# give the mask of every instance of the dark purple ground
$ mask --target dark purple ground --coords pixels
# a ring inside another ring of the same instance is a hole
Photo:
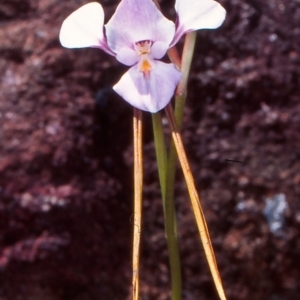
[[[108,300],[130,299],[131,282],[132,146],[132,108],[109,89],[127,69],[113,58],[96,49],[66,50],[59,45],[58,36],[61,23],[72,11],[88,1],[28,0],[10,0],[0,2],[0,300],[7,300]],[[221,0],[229,15],[219,30],[199,32],[189,88],[189,94],[184,120],[183,137],[207,219],[228,299],[235,300],[251,299],[260,300],[294,300],[300,298],[300,242],[299,237],[300,215],[300,6],[299,0]],[[150,115],[144,114],[144,160],[145,169],[143,238],[141,268],[143,300],[169,300],[168,255],[165,242],[162,209],[155,160]],[[182,175],[178,169],[176,193],[184,283],[183,292],[185,300],[212,300],[217,298],[199,239]],[[284,194],[287,206],[282,215],[284,222],[278,232],[272,232],[264,213],[266,199],[279,194]],[[108,16],[113,13],[117,1],[102,1]],[[171,1],[162,1],[162,5],[168,16],[174,15]],[[238,160],[243,163],[229,162],[225,159]]]

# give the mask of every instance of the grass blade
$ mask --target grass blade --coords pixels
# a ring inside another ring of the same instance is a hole
[[[217,291],[221,300],[226,300],[225,292],[224,291],[221,278],[218,269],[216,260],[208,230],[203,211],[200,203],[200,199],[196,190],[192,174],[189,165],[185,152],[182,141],[181,136],[178,130],[175,119],[173,109],[170,103],[166,108],[166,112],[172,132],[172,136],[175,146],[181,167],[185,178],[191,201],[193,210],[200,235],[201,240],[204,248],[205,253],[212,275]]]
[[[140,250],[141,230],[142,208],[142,198],[143,176],[143,168],[142,163],[143,159],[142,152],[142,112],[134,107],[133,127],[134,143],[134,199],[133,230],[133,252],[132,265],[133,269],[132,280],[132,292],[133,300],[139,300],[139,272]]]

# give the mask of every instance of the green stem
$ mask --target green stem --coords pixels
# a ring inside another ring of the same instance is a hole
[[[172,292],[172,300],[180,300],[182,292],[181,273],[181,269],[179,251],[177,231],[177,226],[175,210],[174,197],[170,197],[170,190],[168,187],[169,178],[168,173],[167,162],[168,164],[166,146],[163,130],[161,114],[157,113],[152,115],[154,137],[157,160],[158,165],[159,177],[161,187],[163,203],[166,236],[169,253],[169,258],[171,278]]]
[[[180,282],[180,290],[175,294],[173,288],[176,283],[174,278],[172,282],[172,300],[181,299],[181,274],[176,272],[180,272],[180,265],[178,244],[177,223],[175,215],[174,190],[177,156],[176,149],[173,140],[170,146],[166,172],[167,174],[166,183],[164,183],[165,189],[162,188],[162,191],[165,191],[165,197],[164,201],[166,226],[168,244],[170,255],[170,265],[177,265],[176,259],[178,258],[178,270],[173,272],[179,277],[178,282]],[[182,125],[182,120],[185,102],[187,94],[187,85],[190,68],[194,51],[196,36],[196,32],[191,32],[186,35],[182,58],[181,70],[183,75],[176,92],[175,103],[175,117],[179,132]],[[171,251],[178,253],[172,257],[171,255]],[[171,268],[171,274],[173,274],[172,266]],[[167,157],[166,153],[164,156]]]
[[[156,153],[157,159],[158,169],[163,201],[165,224],[166,237],[169,251],[169,257],[172,288],[172,300],[180,300],[182,295],[182,289],[181,270],[176,219],[174,197],[174,189],[177,155],[175,147],[173,142],[171,142],[169,157],[167,157],[166,145],[163,131],[161,113],[152,114],[153,127]],[[187,94],[187,83],[192,59],[193,55],[196,36],[196,32],[191,32],[186,35],[181,67],[182,74],[182,78],[177,88],[175,101],[175,115],[178,128],[181,128],[184,106]]]
[[[165,206],[164,200],[165,196],[166,183],[167,171],[167,158],[166,145],[163,131],[161,115],[158,111],[158,113],[152,114],[153,129],[156,154],[157,160],[159,177],[161,188],[162,195],[163,199],[163,205]]]
[[[196,33],[195,31],[186,34],[185,40],[182,57],[181,68],[182,76],[181,80],[178,85],[176,93],[176,105],[179,100],[185,100],[185,99],[187,95],[187,86],[190,70],[192,60],[195,46],[196,37]]]

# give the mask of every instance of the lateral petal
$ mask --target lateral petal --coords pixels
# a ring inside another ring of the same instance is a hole
[[[152,0],[122,0],[113,16],[105,26],[107,39],[109,47],[116,53],[122,48],[127,47],[134,49],[134,44],[137,42],[147,40],[154,42],[158,41],[163,42],[169,45],[173,38],[175,33],[175,24],[171,21],[164,17],[155,5]]]
[[[126,47],[119,49],[119,51],[117,53],[116,59],[120,62],[128,66],[131,66],[135,64],[139,61],[140,58],[136,51],[130,48]]]
[[[178,21],[175,36],[171,44],[171,46],[175,45],[178,41],[185,33],[201,29],[214,29],[218,27],[222,24],[224,20],[226,15],[226,11],[220,4],[215,1],[211,0],[176,0],[175,7],[177,14]]]
[[[100,48],[110,54],[115,55],[109,48],[106,41],[103,31],[104,19],[104,14],[102,6],[98,2],[93,2],[85,5],[73,12],[70,16],[66,18],[62,25],[59,36],[60,41],[62,45],[67,48],[74,48],[93,47]]]
[[[165,54],[169,48],[169,45],[163,42],[157,41],[158,42],[154,42],[151,48],[151,56],[155,59],[161,59]]]
[[[177,70],[173,64],[168,64],[158,61],[151,61],[151,70],[147,75],[140,71],[138,64],[132,67],[125,73],[117,84],[113,88],[122,98],[133,106],[139,109],[153,113],[154,113],[164,108],[170,101],[174,93],[176,87],[181,78],[181,72]]]

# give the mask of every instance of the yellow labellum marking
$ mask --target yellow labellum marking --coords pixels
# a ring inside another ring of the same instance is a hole
[[[143,74],[144,76],[148,77],[152,68],[151,63],[151,62],[148,58],[148,53],[150,53],[152,44],[152,41],[150,40],[142,40],[138,42],[137,41],[134,45],[134,48],[140,56],[139,69]]]
[[[151,65],[147,59],[143,59],[140,65],[140,71],[144,73],[148,73],[152,69]]]

